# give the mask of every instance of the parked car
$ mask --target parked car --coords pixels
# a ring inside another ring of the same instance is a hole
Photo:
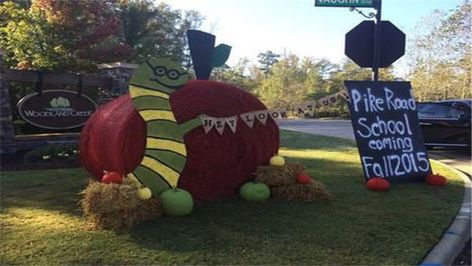
[[[428,148],[435,147],[468,147],[470,150],[471,144],[471,114],[472,100],[443,100],[445,101],[417,103],[417,106],[419,121],[423,134],[425,144]]]

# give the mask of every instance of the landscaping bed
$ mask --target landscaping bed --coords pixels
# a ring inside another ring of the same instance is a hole
[[[186,217],[164,217],[141,224],[127,233],[90,229],[82,215],[78,202],[81,198],[79,194],[88,184],[88,174],[82,169],[66,169],[2,172],[1,181],[2,192],[0,220],[2,232],[1,264],[241,264],[396,264],[418,264],[426,253],[439,239],[458,210],[463,194],[463,184],[460,177],[433,162],[433,170],[447,176],[449,180],[447,187],[434,187],[421,183],[395,185],[387,192],[373,192],[366,189],[357,151],[353,141],[286,131],[282,131],[280,154],[290,162],[299,162],[306,166],[311,176],[325,185],[336,199],[332,201],[292,202],[272,199],[263,203],[246,202],[237,198],[213,202],[199,202],[191,215]]]

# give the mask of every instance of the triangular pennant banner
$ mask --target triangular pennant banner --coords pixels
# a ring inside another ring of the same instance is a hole
[[[324,97],[320,99],[319,102],[321,102],[322,106],[329,106],[330,102],[328,97]]]
[[[306,112],[309,116],[313,116],[315,111],[316,106],[315,108],[316,103],[314,102],[308,102],[305,107],[305,114]]]
[[[247,113],[241,114],[240,116],[243,121],[249,128],[253,128],[254,121],[255,117],[255,112],[249,112]]]
[[[266,110],[262,110],[264,111],[258,111],[254,112],[255,118],[257,118],[258,121],[264,125],[266,124],[268,115],[268,111]]]
[[[331,95],[330,97],[329,95],[329,100],[330,104],[335,104],[338,100],[338,99],[337,95]]]
[[[342,91],[338,93],[338,95],[345,99],[345,100],[349,102],[350,101],[350,97],[347,91],[346,90],[342,90]]]
[[[214,126],[220,135],[222,135],[225,127],[225,118],[215,118],[215,126]]]
[[[341,92],[326,96],[316,101],[308,101],[292,107],[292,113],[301,116],[310,115],[308,116],[313,116],[316,109],[334,104],[340,101],[340,97],[349,101],[349,95],[346,90],[339,91]],[[257,120],[263,125],[267,125],[267,120],[270,116],[275,121],[283,118],[287,118],[287,110],[273,109],[275,110],[261,110],[244,113],[239,115],[239,118],[250,128],[254,128],[254,121]],[[217,118],[202,114],[200,117],[204,130],[206,134],[214,128],[215,128],[221,136],[224,132],[225,125],[227,125],[233,133],[236,133],[238,120],[238,116],[224,117]]]
[[[301,104],[302,105],[296,105],[295,108],[295,115],[300,116],[304,116],[305,112],[305,105]]]
[[[230,128],[233,133],[237,132],[236,131],[237,123],[237,116],[231,116],[233,117],[229,117],[225,118],[226,125],[227,124]]]
[[[206,135],[215,125],[215,118],[207,116],[208,115],[201,115],[200,118]]]
[[[271,118],[275,120],[285,118],[287,117],[287,115],[286,111],[277,109],[278,110],[269,110],[269,113],[268,113]]]

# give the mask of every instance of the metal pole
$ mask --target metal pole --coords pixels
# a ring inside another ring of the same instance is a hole
[[[381,0],[374,0],[374,7],[376,10],[375,22],[373,46],[373,55],[372,76],[372,80],[374,81],[378,81],[379,77],[379,66],[378,68],[379,62],[380,47],[381,29]]]

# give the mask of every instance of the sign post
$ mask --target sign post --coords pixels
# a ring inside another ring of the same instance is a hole
[[[374,81],[378,81],[379,75],[379,59],[380,41],[382,32],[381,29],[382,29],[381,24],[381,0],[374,0],[374,9],[376,9],[375,24],[374,36],[373,45],[373,59],[372,76],[372,80]]]
[[[344,81],[350,97],[349,106],[353,128],[364,172],[366,179],[377,177],[385,178],[392,183],[396,183],[416,181],[424,181],[425,176],[431,174],[431,169],[421,130],[418,126],[418,119],[415,100],[413,96],[410,82],[393,82],[379,81],[379,68],[384,68],[389,66],[405,53],[405,34],[388,21],[381,21],[381,0],[315,0],[315,6],[350,7],[351,11],[355,10],[368,19],[376,17],[374,21],[367,20],[362,22],[346,34],[345,45],[345,54],[361,67],[372,68],[372,81]],[[377,12],[366,15],[356,7],[373,7]]]
[[[372,2],[375,0],[315,0],[315,6],[326,7],[373,7],[374,3]]]

